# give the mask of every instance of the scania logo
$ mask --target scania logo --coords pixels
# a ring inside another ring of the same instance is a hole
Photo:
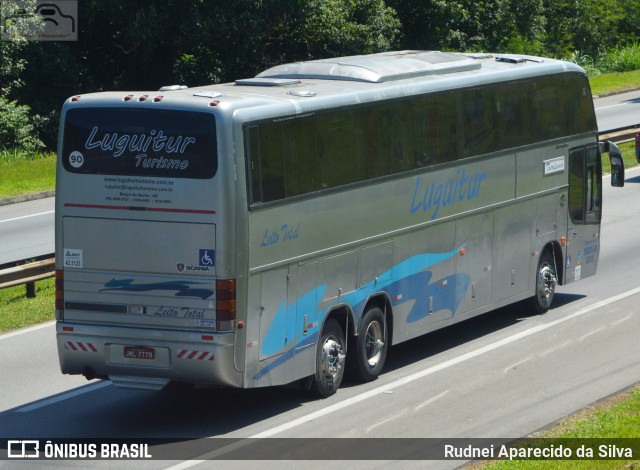
[[[210,270],[210,268],[209,267],[197,266],[187,266],[185,267],[187,271],[192,271],[209,272]]]
[[[208,267],[202,266],[186,265],[183,263],[178,263],[176,266],[178,271],[180,272],[189,271],[210,272],[212,270]]]

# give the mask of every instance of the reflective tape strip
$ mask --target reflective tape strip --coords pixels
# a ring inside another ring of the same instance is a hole
[[[87,343],[67,341],[64,348],[79,352],[94,352],[94,353],[98,352],[97,348],[91,343]]]
[[[206,351],[190,350],[185,350],[183,349],[178,351],[177,357],[178,359],[193,360],[204,361],[202,360],[214,361],[214,354],[210,352]]]

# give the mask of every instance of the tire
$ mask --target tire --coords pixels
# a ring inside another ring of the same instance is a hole
[[[538,265],[536,273],[535,295],[530,300],[530,304],[537,314],[545,314],[549,309],[553,301],[557,279],[555,268],[555,262],[552,254],[549,250],[545,250],[541,256]]]
[[[383,370],[388,348],[385,325],[384,314],[379,308],[375,307],[366,311],[361,320],[360,323],[353,353],[352,364],[352,370],[356,378],[362,381],[367,382],[375,380]]]
[[[328,397],[334,394],[340,386],[344,375],[345,349],[345,338],[343,330],[337,320],[333,319],[329,319],[325,324],[319,341],[318,341],[316,357],[316,372],[312,379],[311,390],[314,394],[322,398]]]

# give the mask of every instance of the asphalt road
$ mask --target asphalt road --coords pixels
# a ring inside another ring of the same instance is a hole
[[[615,189],[604,184],[604,214],[598,275],[558,289],[555,306],[548,314],[539,317],[518,304],[391,348],[385,373],[376,381],[368,384],[346,383],[333,398],[315,401],[299,391],[285,388],[254,390],[169,390],[160,392],[122,391],[105,382],[85,383],[83,378],[60,375],[55,351],[53,323],[0,337],[3,379],[0,383],[0,438],[60,438],[64,437],[129,438],[163,437],[170,439],[212,437],[427,437],[449,438],[512,437],[524,436],[594,402],[640,381],[640,348],[636,345],[640,322],[638,313],[640,264],[636,234],[640,232],[640,172],[631,171],[624,189]],[[196,454],[182,457],[185,462],[118,462],[118,467],[157,468],[178,464],[178,468],[209,468],[221,462],[199,461]],[[279,462],[251,462],[225,461],[225,468],[279,468]],[[389,461],[349,462],[351,468],[387,468]],[[463,461],[432,461],[427,468],[456,468]],[[425,462],[405,461],[394,463],[402,468],[424,468]],[[305,468],[324,468],[329,462],[305,462]],[[68,462],[65,466],[86,467],[86,462]],[[110,462],[92,463],[92,467],[108,467]]]
[[[54,252],[54,198],[46,198],[17,204],[11,204],[0,206],[0,265],[11,262]]]
[[[605,132],[616,129],[634,126],[640,126],[640,90],[626,93],[613,95],[596,99],[594,102],[598,125],[600,132]]]

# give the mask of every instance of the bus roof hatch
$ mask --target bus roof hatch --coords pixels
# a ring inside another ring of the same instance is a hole
[[[478,61],[465,55],[435,51],[399,51],[368,55],[355,56],[290,63],[276,66],[261,72],[256,78],[322,79],[333,80],[346,80],[376,83],[430,75],[447,74],[478,69],[482,66]]]

